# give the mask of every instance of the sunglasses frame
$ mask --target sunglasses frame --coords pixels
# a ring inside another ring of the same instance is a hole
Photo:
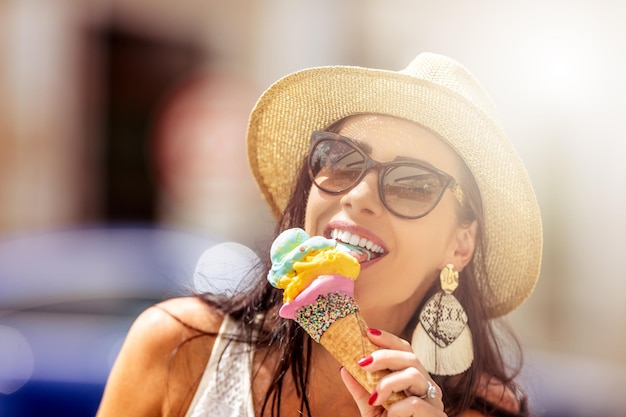
[[[406,219],[419,219],[429,214],[439,203],[446,189],[450,189],[459,204],[463,206],[464,198],[464,194],[454,177],[438,169],[415,162],[399,161],[394,161],[382,163],[373,159],[349,138],[332,132],[324,131],[314,131],[311,136],[311,141],[309,150],[307,156],[307,164],[309,177],[313,184],[319,189],[332,195],[336,195],[344,193],[350,190],[360,183],[370,169],[376,169],[378,176],[378,192],[380,200],[385,208],[395,216]],[[433,174],[441,181],[442,187],[440,193],[426,212],[416,216],[410,216],[401,214],[389,207],[384,196],[383,191],[384,179],[388,170],[397,166],[413,166]],[[328,190],[318,184],[313,173],[312,160],[314,151],[321,141],[332,141],[344,143],[351,147],[362,156],[365,164],[361,172],[351,185],[344,189],[338,191]]]

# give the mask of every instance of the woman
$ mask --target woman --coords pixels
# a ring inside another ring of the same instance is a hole
[[[369,329],[366,336],[381,349],[357,362],[365,371],[390,370],[371,393],[365,390],[318,344],[312,341],[295,323],[277,316],[283,294],[266,282],[267,263],[253,288],[232,298],[208,294],[197,297],[169,300],[143,313],[134,324],[113,368],[98,416],[286,416],[297,415],[324,416],[528,416],[526,402],[503,358],[509,355],[494,332],[492,320],[513,310],[531,293],[539,273],[542,240],[540,214],[527,173],[493,117],[489,99],[474,78],[457,62],[439,55],[421,54],[401,72],[349,67],[312,68],[282,78],[264,93],[250,116],[248,146],[251,167],[260,188],[278,220],[277,232],[300,226],[310,235],[322,235],[365,247],[370,256],[361,260],[361,272],[355,286],[355,297]],[[396,391],[406,396],[386,408],[381,406]]]

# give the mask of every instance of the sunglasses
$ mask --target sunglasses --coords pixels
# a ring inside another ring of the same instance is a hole
[[[307,158],[309,177],[319,189],[331,194],[340,194],[350,190],[358,184],[370,169],[375,169],[378,173],[378,189],[380,198],[385,208],[398,217],[409,219],[417,219],[425,216],[434,209],[441,199],[446,189],[450,190],[462,206],[463,202],[463,193],[454,178],[444,172],[412,160],[399,160],[383,163],[374,160],[351,139],[334,133],[323,131],[316,131],[312,133],[310,149]]]

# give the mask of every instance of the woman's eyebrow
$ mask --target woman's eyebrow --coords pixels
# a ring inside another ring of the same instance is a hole
[[[353,143],[360,149],[369,155],[373,154],[372,153],[372,146],[358,139],[354,139],[346,137],[348,139]]]
[[[399,155],[394,158],[394,161],[403,161],[415,163],[421,166],[428,167],[426,168],[438,169],[434,165],[424,160],[407,156]],[[348,139],[368,155],[371,155],[373,150],[371,145],[358,139],[354,139],[343,136]]]
[[[434,169],[438,169],[435,166],[428,162],[427,161],[411,157],[405,156],[403,156],[399,155],[401,156],[396,156],[393,161],[401,161],[412,162],[417,164],[421,166],[423,166]]]

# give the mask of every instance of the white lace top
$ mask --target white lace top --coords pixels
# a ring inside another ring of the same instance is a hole
[[[185,417],[254,417],[251,386],[252,354],[251,349],[247,344],[229,340],[228,335],[240,335],[239,324],[229,316],[225,316],[213,349],[202,377]]]

